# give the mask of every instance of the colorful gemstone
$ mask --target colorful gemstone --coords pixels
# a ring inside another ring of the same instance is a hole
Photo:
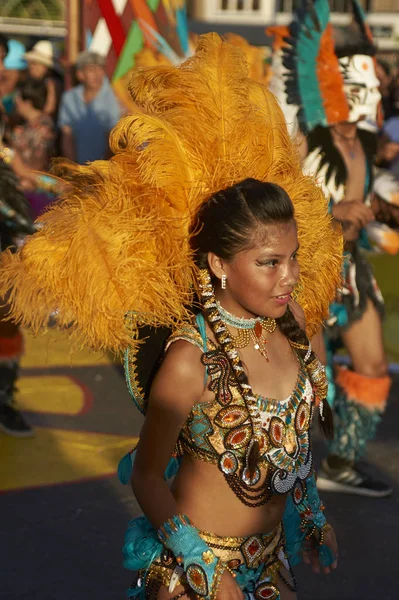
[[[294,486],[293,495],[293,499],[295,504],[298,505],[303,501],[304,495],[304,491],[302,483],[298,480],[297,481]]]
[[[219,464],[220,468],[222,472],[229,475],[234,473],[237,469],[238,463],[236,456],[231,452],[227,451],[220,457]]]
[[[257,321],[254,327],[254,331],[257,338],[260,338],[262,335],[262,326],[260,322],[259,321]]]
[[[256,600],[277,600],[280,596],[279,590],[273,585],[266,583],[267,584],[262,584],[257,588],[255,592],[255,596]]]
[[[263,554],[264,546],[262,540],[260,536],[251,536],[242,544],[241,548],[246,561],[247,567],[252,568],[256,568],[260,564]]]
[[[295,426],[298,433],[301,433],[307,429],[309,425],[310,416],[310,412],[308,404],[303,400],[299,405],[296,413],[295,420]]]
[[[229,432],[225,439],[225,447],[233,449],[239,449],[247,445],[251,437],[252,433],[251,427],[250,425],[246,425],[235,429]]]
[[[186,570],[186,577],[188,582],[190,586],[196,594],[203,596],[208,596],[208,584],[205,572],[203,568],[199,565],[195,564],[190,564]]]
[[[278,447],[282,447],[285,435],[285,424],[280,418],[276,417],[272,417],[270,423],[269,434],[272,442],[274,446]]]
[[[219,411],[214,420],[215,424],[221,427],[230,429],[239,426],[245,422],[248,417],[248,413],[245,409],[241,407],[236,405],[232,405]]]

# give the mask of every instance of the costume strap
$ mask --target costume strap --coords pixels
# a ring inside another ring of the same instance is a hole
[[[193,325],[188,323],[183,326],[175,330],[170,336],[166,342],[165,351],[171,346],[171,344],[179,340],[183,340],[188,342],[198,347],[202,352],[206,352],[206,342],[198,329]]]
[[[200,536],[197,530],[192,524],[189,518],[186,515],[178,514],[165,522],[159,529],[157,533],[160,541],[167,549],[171,550],[176,558],[177,563],[184,568],[187,581],[194,593],[205,599],[212,600],[216,598],[220,584],[221,577],[225,569],[224,564],[220,561],[209,547]]]
[[[195,318],[196,326],[189,324],[187,324],[173,332],[173,333],[169,338],[166,344],[165,351],[169,348],[172,343],[178,340],[184,340],[196,346],[205,354],[208,350],[208,345],[209,343],[206,332],[205,320],[202,313],[198,313]],[[208,378],[208,369],[206,366],[205,370],[204,381],[204,385],[206,385]]]

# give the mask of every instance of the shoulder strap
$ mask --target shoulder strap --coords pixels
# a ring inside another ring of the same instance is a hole
[[[177,329],[172,333],[168,339],[165,347],[165,351],[169,348],[171,344],[178,340],[183,340],[188,342],[198,347],[202,352],[206,352],[206,344],[204,344],[203,338],[201,334],[198,330],[193,324],[188,323],[183,326]]]
[[[195,318],[195,320],[197,327],[189,323],[173,332],[167,341],[165,351],[169,348],[172,343],[178,340],[184,340],[198,347],[203,353],[207,352],[208,343],[204,317],[202,313],[198,313]],[[206,366],[205,370],[204,381],[205,386],[208,378],[208,370]]]
[[[202,313],[198,313],[196,316],[196,321],[202,340],[204,351],[205,352],[207,352],[207,339],[205,321],[204,317]]]

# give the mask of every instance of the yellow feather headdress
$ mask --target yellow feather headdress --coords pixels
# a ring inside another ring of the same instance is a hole
[[[25,246],[14,255],[7,251],[1,257],[0,295],[8,295],[13,318],[36,331],[47,324],[50,313],[56,313],[57,324],[95,349],[122,350],[131,343],[135,332],[127,329],[125,315],[133,310],[144,325],[174,327],[189,317],[188,307],[193,300],[197,273],[190,248],[189,232],[196,210],[214,193],[249,177],[282,185],[294,202],[300,242],[301,290],[299,301],[305,310],[310,334],[314,333],[326,315],[340,278],[342,238],[333,228],[326,201],[313,179],[303,175],[296,150],[291,144],[283,115],[274,96],[264,87],[248,78],[245,60],[241,52],[214,33],[200,37],[196,54],[179,67],[160,66],[135,72],[130,84],[130,91],[139,109],[135,114],[123,118],[112,132],[111,147],[115,155],[108,161],[97,161],[85,166],[65,164],[57,170],[67,183],[63,198],[41,217],[42,229],[27,239]]]

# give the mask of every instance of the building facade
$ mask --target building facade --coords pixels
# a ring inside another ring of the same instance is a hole
[[[264,28],[268,25],[275,23],[283,25],[289,23],[292,17],[292,11],[297,0],[189,0],[188,5],[193,27],[198,32],[214,29],[221,33],[233,30],[243,35],[253,43],[259,45],[264,44]],[[362,0],[362,4],[368,15],[368,21],[376,43],[380,51],[399,51],[399,0]],[[335,25],[344,27],[350,24],[351,16],[351,0],[330,0],[330,7],[332,15],[332,20]]]

